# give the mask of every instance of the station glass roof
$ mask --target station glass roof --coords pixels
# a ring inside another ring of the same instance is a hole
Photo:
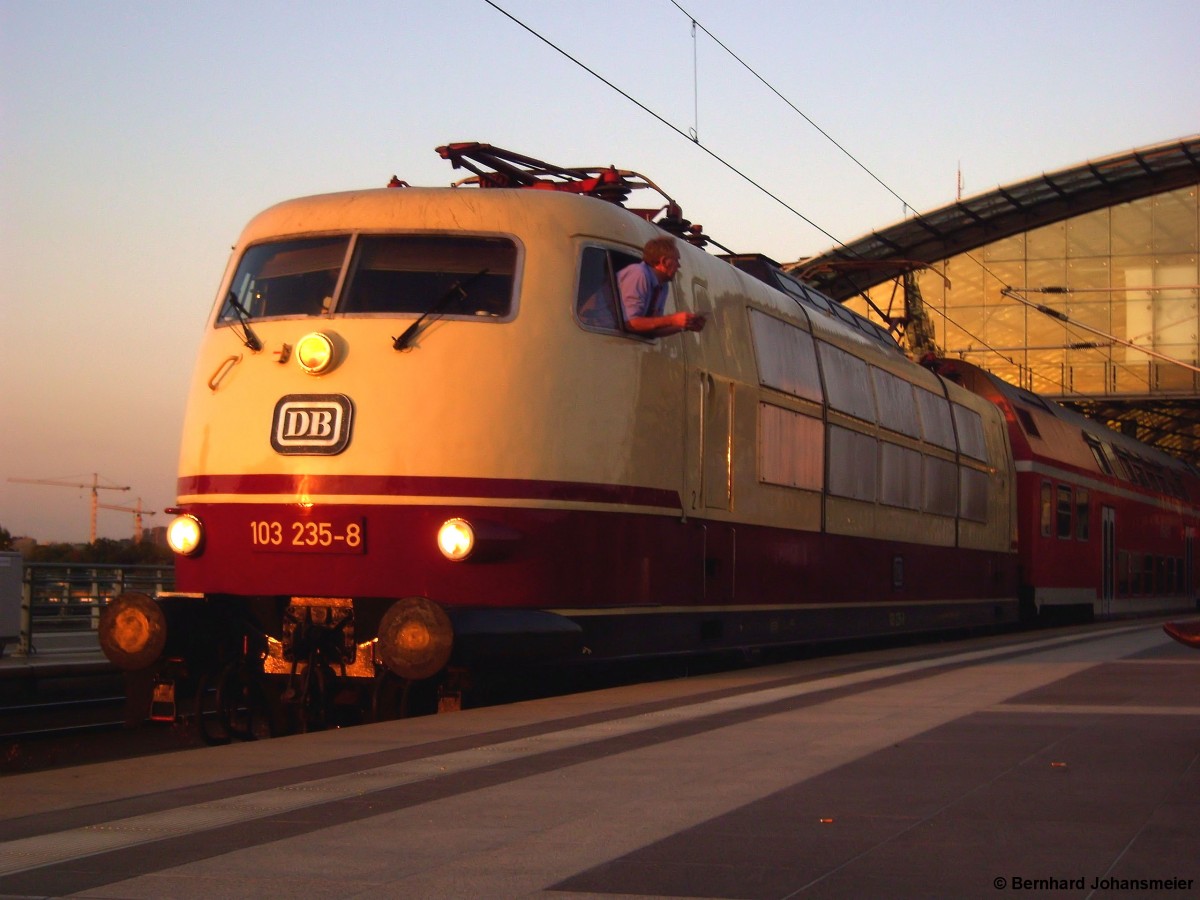
[[[1200,134],[1087,162],[964,199],[927,213],[919,214],[791,267],[792,272],[835,299],[842,300],[892,278],[915,264],[927,264],[967,252],[991,242],[1094,210],[1120,204],[1200,182]]]

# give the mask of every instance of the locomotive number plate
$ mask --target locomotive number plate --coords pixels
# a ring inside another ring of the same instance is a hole
[[[249,536],[251,548],[256,551],[276,552],[323,553],[343,553],[360,554],[365,552],[365,521],[362,517],[333,515],[321,518],[288,519],[278,518],[253,520],[249,522]]]

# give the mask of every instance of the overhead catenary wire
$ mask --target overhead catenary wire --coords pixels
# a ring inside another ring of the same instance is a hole
[[[554,50],[624,97],[667,127],[699,148],[717,162],[779,204],[839,246],[846,246],[842,241],[774,193],[721,157],[703,144],[634,97],[504,9],[492,0],[482,0],[487,4]]]
[[[706,27],[700,23],[682,6],[675,0],[669,1],[690,20],[694,30],[697,26],[728,54],[769,90],[831,143],[847,157],[894,197],[901,202],[906,210],[912,208],[910,204],[811,118],[793,103]]]

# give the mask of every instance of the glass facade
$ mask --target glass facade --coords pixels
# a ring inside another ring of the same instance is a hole
[[[964,358],[1019,386],[1062,400],[1194,397],[1200,388],[1200,374],[1193,370],[1200,360],[1200,324],[1197,287],[1200,282],[1200,190],[1194,185],[1080,215],[996,241],[939,262],[915,275],[939,347],[944,356]],[[870,291],[878,307],[888,309],[894,287],[889,281]],[[862,298],[846,300],[847,307],[880,321]]]

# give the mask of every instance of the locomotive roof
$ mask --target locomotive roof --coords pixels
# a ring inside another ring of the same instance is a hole
[[[280,202],[258,214],[246,225],[240,240],[247,242],[270,236],[365,229],[410,227],[414,209],[419,209],[424,217],[423,227],[484,228],[485,217],[494,231],[519,230],[512,227],[521,222],[543,228],[554,220],[569,233],[579,233],[581,228],[604,227],[605,233],[636,245],[645,241],[646,223],[640,217],[612,203],[589,197],[544,191],[518,190],[483,190],[447,187],[400,187],[367,189],[306,196]]]

